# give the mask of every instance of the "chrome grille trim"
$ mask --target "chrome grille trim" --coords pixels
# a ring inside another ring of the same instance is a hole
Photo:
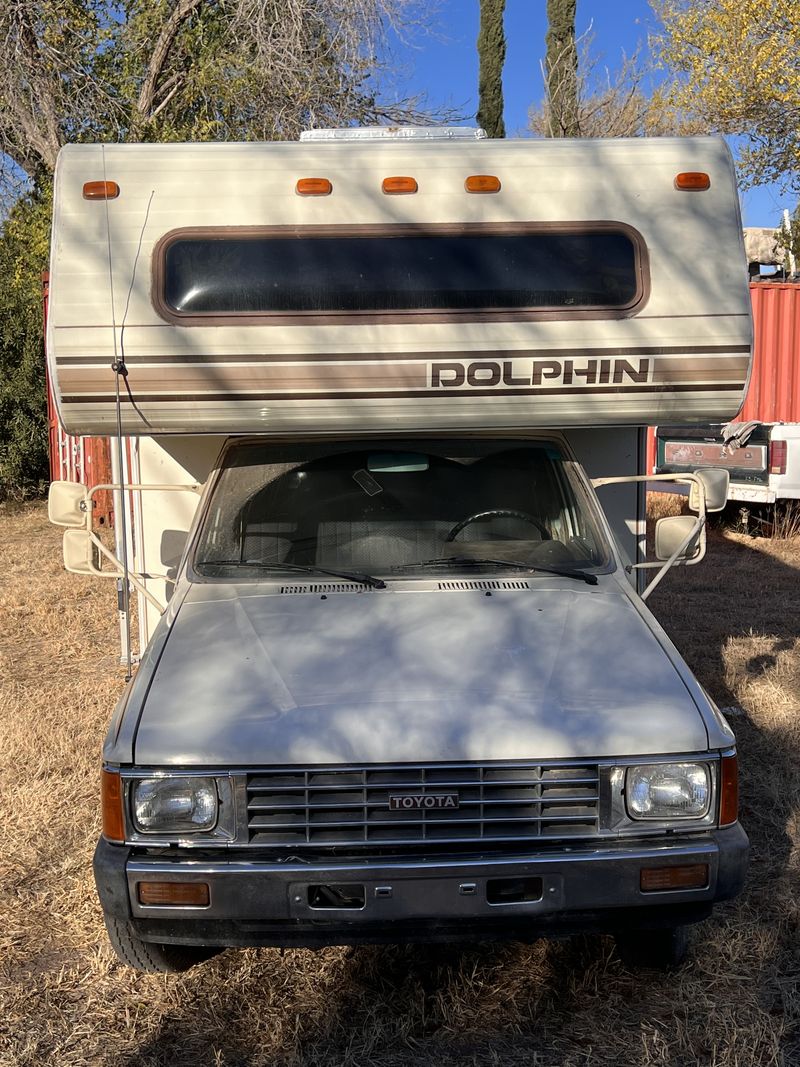
[[[248,772],[246,783],[247,844],[266,847],[332,847],[409,846],[474,843],[485,845],[597,837],[599,833],[599,773],[597,763],[581,762],[462,764],[419,764],[272,768]],[[444,790],[459,794],[459,808],[389,810],[389,795],[439,793]]]

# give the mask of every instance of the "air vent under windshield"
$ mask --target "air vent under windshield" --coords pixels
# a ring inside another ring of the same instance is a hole
[[[490,579],[480,580],[468,580],[439,581],[438,586],[440,590],[452,591],[471,590],[475,589],[486,590],[511,589],[529,589],[529,583],[525,580],[494,580]]]
[[[370,592],[372,587],[356,583],[335,582],[337,583],[322,583],[293,585],[281,586],[280,594],[323,594],[349,592]]]

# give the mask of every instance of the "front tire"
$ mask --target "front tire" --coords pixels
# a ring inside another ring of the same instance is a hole
[[[104,914],[104,918],[110,942],[120,961],[143,973],[181,973],[217,954],[221,950],[216,947],[175,945],[145,942],[135,935],[129,923]]]
[[[688,926],[677,926],[659,929],[616,932],[615,937],[618,954],[625,965],[633,969],[647,968],[661,970],[669,970],[679,967],[686,959],[689,941]]]

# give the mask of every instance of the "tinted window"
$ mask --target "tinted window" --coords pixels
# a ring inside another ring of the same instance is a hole
[[[606,228],[597,232],[451,233],[351,236],[189,236],[172,240],[166,247],[164,263],[164,297],[169,308],[181,314],[247,314],[442,310],[463,311],[530,309],[580,310],[630,307],[641,294],[637,249],[629,233]]]

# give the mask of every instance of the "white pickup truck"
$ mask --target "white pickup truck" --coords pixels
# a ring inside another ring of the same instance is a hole
[[[668,567],[702,559],[706,510],[724,503],[727,476],[685,474],[697,515],[660,520],[654,561],[644,560],[644,425],[733,415],[740,403],[751,357],[749,305],[733,170],[722,141],[490,142],[465,132],[336,133],[298,144],[68,147],[58,164],[47,357],[61,416],[71,434],[114,434],[121,555],[116,559],[92,527],[93,489],[54,482],[50,517],[64,526],[67,568],[132,582],[142,599],[143,656],[114,714],[102,756],[103,833],[94,859],[97,884],[111,941],[122,960],[142,970],[180,970],[226,946],[524,938],[591,929],[614,933],[626,958],[666,966],[683,958],[686,928],[741,889],[749,845],[738,820],[735,736],[643,602]],[[690,221],[698,253],[687,257],[682,227]]]

